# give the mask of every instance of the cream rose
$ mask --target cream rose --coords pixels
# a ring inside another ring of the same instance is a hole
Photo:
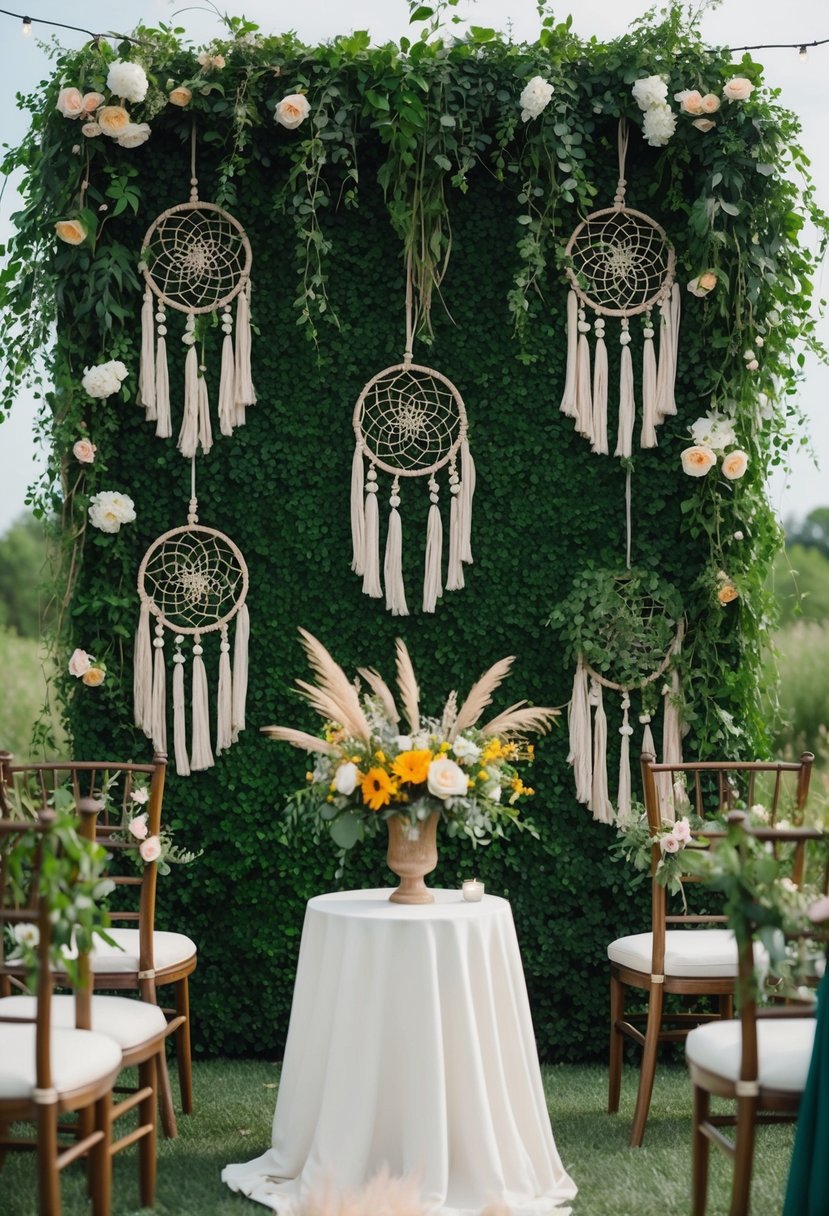
[[[708,114],[717,112],[720,108],[721,104],[719,97],[711,93],[706,93],[701,99],[701,108],[703,113]]]
[[[171,104],[181,107],[186,107],[192,101],[192,93],[190,89],[184,86],[178,86],[170,91],[168,95],[168,99]]]
[[[695,445],[684,450],[681,455],[682,469],[688,476],[699,477],[705,476],[716,463],[716,456],[710,448],[704,445]]]
[[[149,124],[145,123],[135,124],[129,123],[121,132],[117,137],[116,141],[119,146],[127,148],[132,148],[139,147],[149,139],[151,132]]]
[[[354,792],[360,777],[359,771],[356,765],[352,762],[340,764],[334,775],[333,784],[336,791],[341,795],[348,796]]]
[[[737,76],[731,79],[723,86],[723,94],[730,102],[747,100],[755,88],[752,82],[746,78]]]
[[[723,475],[729,480],[733,481],[739,479],[745,474],[748,464],[748,456],[746,452],[738,449],[729,453],[723,458],[721,467]]]
[[[60,240],[68,244],[76,246],[83,244],[87,237],[87,231],[84,225],[80,221],[72,219],[73,220],[62,220],[55,223],[55,227],[56,233]]]
[[[433,760],[429,767],[427,781],[429,792],[440,799],[444,799],[465,794],[468,787],[468,778],[458,764],[447,758]]]
[[[89,655],[85,651],[76,648],[71,655],[68,666],[68,670],[70,674],[76,677],[81,677],[91,668],[91,660]]]
[[[66,118],[75,119],[84,113],[84,104],[83,97],[77,88],[63,88],[59,93],[56,105],[56,109]]]
[[[715,128],[717,124],[713,121],[707,118],[698,118],[693,121],[692,124],[695,128],[705,133]]]
[[[131,820],[129,824],[129,830],[131,834],[136,840],[143,841],[147,838],[148,833],[147,818],[147,814],[140,814]]]
[[[98,687],[105,681],[105,670],[99,666],[91,666],[81,677],[84,685],[91,687]]]
[[[145,863],[150,863],[157,860],[161,853],[161,844],[158,836],[150,836],[143,840],[139,848],[139,852],[141,857]]]
[[[295,129],[303,122],[310,112],[311,107],[306,97],[301,93],[286,95],[276,106],[274,117],[277,123],[289,129]]]
[[[106,99],[103,94],[96,92],[90,92],[83,95],[83,111],[84,115],[90,115],[102,105],[103,105]]]
[[[122,106],[106,106],[100,109],[97,116],[97,120],[103,133],[113,138],[119,137],[131,123],[128,111]]]
[[[702,113],[702,97],[698,90],[684,90],[674,95],[674,99],[679,102],[681,110],[686,113],[693,115],[698,115]]]
[[[145,787],[131,792],[130,797],[133,802],[140,805],[145,805],[149,799],[149,792]]]
[[[94,463],[96,452],[96,446],[86,439],[81,439],[76,442],[73,447],[73,455],[80,463],[89,464]]]
[[[81,130],[83,135],[88,138],[93,138],[99,136],[103,133],[99,123],[95,121],[91,121],[83,124]]]

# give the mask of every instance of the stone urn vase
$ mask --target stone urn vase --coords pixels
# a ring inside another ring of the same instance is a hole
[[[424,877],[435,869],[437,863],[436,832],[439,816],[436,811],[426,820],[417,824],[418,836],[413,836],[413,827],[408,819],[395,814],[387,819],[388,835],[387,863],[391,871],[401,879],[400,884],[389,896],[390,901],[407,904],[428,904],[434,902],[434,898],[424,882]]]

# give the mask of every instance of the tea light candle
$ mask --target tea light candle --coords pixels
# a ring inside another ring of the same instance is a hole
[[[465,880],[462,885],[462,895],[464,900],[468,902],[480,902],[484,894],[485,886],[483,882],[473,878],[472,880]]]

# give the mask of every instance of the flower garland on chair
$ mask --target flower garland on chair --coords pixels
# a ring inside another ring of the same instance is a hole
[[[213,443],[203,344],[200,357],[198,351],[197,316],[220,312],[223,338],[218,404],[220,432],[228,436],[245,421],[245,408],[257,402],[251,376],[250,281],[252,250],[244,229],[234,217],[214,204],[199,201],[196,171],[196,132],[193,124],[191,140],[191,201],[169,208],[153,221],[144,238],[140,263],[146,284],[141,315],[142,334],[138,401],[144,405],[147,421],[156,421],[156,435],[164,439],[172,436],[169,374],[167,356],[167,308],[171,308],[187,315],[182,341],[186,349],[184,376],[184,411],[177,444],[184,458],[193,457],[199,447],[207,454]],[[237,299],[235,349],[231,302]]]
[[[560,411],[574,419],[576,430],[589,441],[594,452],[608,455],[608,363],[605,339],[607,317],[621,318],[621,354],[617,434],[614,454],[619,457],[631,457],[636,414],[634,372],[631,351],[631,317],[644,317],[641,391],[642,411],[640,446],[648,449],[657,446],[656,426],[677,409],[674,398],[681,298],[675,279],[675,250],[661,226],[648,216],[624,205],[627,182],[624,175],[628,141],[626,119],[620,120],[618,130],[619,177],[613,206],[588,215],[573,232],[565,249],[569,262],[566,272],[571,285],[567,303],[567,357],[565,386]],[[591,370],[588,309],[597,315],[593,325],[595,341]],[[654,309],[660,313],[659,355],[654,348]]]
[[[409,615],[402,566],[401,479],[427,477],[431,507],[428,515],[422,610],[432,614],[443,592],[464,588],[463,563],[471,563],[471,515],[475,481],[475,468],[468,443],[466,410],[461,394],[448,378],[431,368],[414,363],[412,349],[416,328],[413,305],[412,256],[409,250],[406,269],[406,344],[403,361],[378,373],[365,385],[356,402],[353,417],[355,440],[351,482],[352,570],[363,578],[363,593],[378,599],[385,593],[386,607],[393,615]],[[390,514],[381,581],[377,469],[389,474],[393,479],[389,499]],[[451,495],[447,575],[443,582],[443,523],[439,506],[438,472],[448,464]],[[364,476],[364,459],[370,464]]]
[[[191,471],[191,495],[186,525],[164,533],[152,543],[141,561],[137,583],[141,608],[134,651],[134,721],[153,742],[156,752],[167,753],[166,673],[164,663],[165,628],[174,634],[173,719],[176,772],[182,776],[214,766],[210,735],[209,693],[201,640],[205,634],[221,632],[216,714],[215,754],[232,746],[245,726],[248,667],[249,616],[246,601],[249,580],[247,564],[235,543],[222,532],[198,523],[194,460]],[[191,745],[187,747],[183,642],[186,636],[193,637]],[[230,659],[229,623],[235,618],[233,666]],[[150,616],[156,619],[153,639],[150,630]]]

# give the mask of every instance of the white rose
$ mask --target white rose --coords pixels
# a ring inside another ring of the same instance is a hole
[[[453,743],[453,751],[459,760],[465,760],[470,763],[474,763],[480,758],[481,750],[474,742],[460,735]]]
[[[526,85],[519,98],[519,104],[522,108],[521,118],[524,123],[539,116],[548,105],[554,92],[553,86],[541,76],[534,76]]]
[[[65,118],[76,119],[84,113],[84,108],[83,97],[77,88],[65,88],[60,91],[56,105],[56,108]]]
[[[151,131],[149,124],[145,123],[136,124],[130,122],[120,133],[116,139],[118,145],[125,148],[133,148],[138,147],[145,143],[150,137]]]
[[[106,533],[117,533],[122,525],[134,521],[136,517],[133,500],[128,496],[115,491],[102,491],[91,498],[88,512],[90,520],[93,526]]]
[[[127,370],[125,366],[121,361],[113,360],[87,369],[82,379],[82,386],[89,395],[95,398],[105,398],[118,392],[122,381],[126,378]]]
[[[119,382],[123,381],[127,376],[128,372],[125,364],[119,360],[112,360],[106,365],[117,378]]]
[[[107,89],[118,97],[136,103],[143,101],[148,89],[148,81],[145,71],[139,64],[124,61],[116,60],[110,66],[107,78]]]
[[[83,650],[76,648],[70,657],[68,665],[69,674],[79,678],[89,670],[91,666],[91,660],[89,655]]]
[[[13,929],[13,934],[15,941],[18,945],[34,948],[38,946],[40,939],[39,928],[37,924],[31,923],[21,923],[15,925]]]
[[[646,112],[643,123],[643,133],[647,143],[651,146],[656,147],[665,146],[674,133],[676,126],[676,116],[667,104],[653,104]]]
[[[734,77],[725,84],[723,88],[723,95],[730,101],[742,101],[747,99],[754,90],[754,86],[751,81],[744,77]]]
[[[712,413],[697,419],[691,428],[691,435],[695,444],[702,445],[710,448],[718,454],[737,443],[733,420],[719,415]]]
[[[149,798],[149,791],[145,788],[132,791],[130,795],[131,800],[139,805],[143,805],[147,803]]]
[[[655,105],[664,105],[667,98],[667,84],[659,75],[652,75],[635,81],[632,87],[632,94],[640,108],[644,111]]]
[[[400,735],[394,738],[394,745],[397,747],[398,751],[405,751],[412,750],[413,744],[411,736],[405,735]]]
[[[495,802],[501,802],[502,788],[500,784],[496,782],[486,787],[485,792],[486,796],[491,800]]]
[[[102,129],[99,123],[94,121],[90,121],[83,124],[81,131],[84,136],[88,138],[94,138],[102,134]]]
[[[429,792],[440,799],[444,799],[465,794],[468,787],[468,778],[461,768],[453,761],[447,758],[433,760],[429,766],[427,781]]]
[[[303,122],[310,112],[311,107],[306,97],[302,94],[292,94],[286,96],[277,104],[274,115],[275,121],[288,129],[295,129]]]
[[[729,453],[722,461],[722,473],[727,479],[732,481],[741,478],[746,472],[749,460],[748,455],[743,451],[738,449]]]
[[[347,796],[351,795],[354,791],[358,782],[359,774],[357,766],[352,762],[348,762],[339,765],[334,775],[333,783],[336,790],[339,794]]]

